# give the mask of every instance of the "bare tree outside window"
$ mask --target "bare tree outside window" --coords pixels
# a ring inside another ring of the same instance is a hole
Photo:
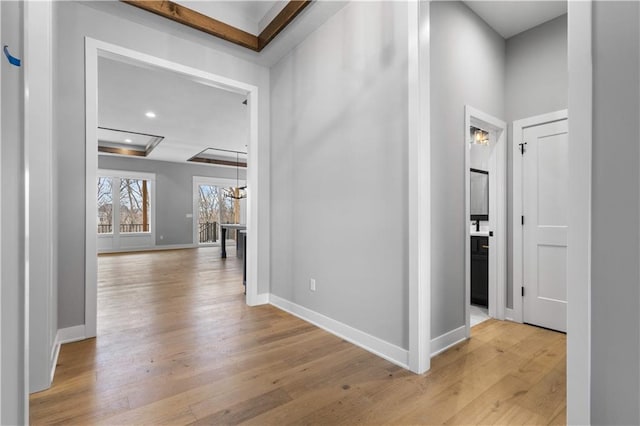
[[[221,223],[237,223],[236,221],[235,204],[233,199],[224,196],[225,191],[221,191],[221,202],[220,213]],[[233,191],[233,188],[227,188],[227,190]]]
[[[199,185],[199,223],[215,222],[219,221],[220,190],[217,186],[209,185]]]
[[[100,234],[113,233],[113,203],[112,182],[112,178],[108,177],[99,177],[97,180],[97,203],[98,207],[97,211],[98,215],[98,228],[97,232]]]
[[[120,233],[141,232],[149,232],[149,202],[147,181],[139,179],[120,178]]]
[[[233,200],[224,196],[225,191],[220,187],[213,185],[202,184],[198,186],[199,198],[198,227],[199,226],[199,243],[216,242],[220,234],[219,223],[238,223],[238,217],[236,205]],[[235,231],[226,234],[228,238],[235,239]]]

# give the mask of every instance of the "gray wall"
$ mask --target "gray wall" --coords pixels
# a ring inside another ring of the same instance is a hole
[[[639,6],[637,2],[595,2],[593,21],[593,99],[594,109],[593,113],[592,240],[592,300],[591,418],[592,424],[640,424],[640,344],[639,340],[640,308],[640,275],[638,265],[640,254],[640,215],[639,206],[640,152],[638,139],[640,110],[639,59]]]
[[[210,165],[203,165],[130,158],[106,155],[98,155],[98,168],[107,169],[156,173],[155,189],[156,245],[189,244],[193,243],[193,218],[187,218],[185,214],[193,214],[193,176],[215,177],[231,179],[236,179],[236,169]],[[244,179],[245,171],[241,171],[240,179]],[[164,238],[160,239],[161,234]]]
[[[513,150],[513,143],[511,139],[512,121],[568,108],[567,19],[567,14],[512,37],[506,41],[505,119],[509,126],[508,139],[508,246],[512,247],[511,221],[512,209],[512,178],[513,174],[511,157]],[[513,250],[508,249],[508,267],[507,306],[513,307],[512,276]]]
[[[0,401],[1,413],[0,424],[25,424],[26,402],[24,398],[28,385],[25,381],[25,331],[24,222],[24,199],[23,100],[23,69],[11,66],[3,56],[0,64],[2,76],[0,80],[2,122],[0,155],[1,183],[0,195],[1,213],[1,318],[1,397]],[[12,54],[22,59],[23,30],[22,28],[23,6],[22,2],[0,2],[2,21],[2,42],[9,46]]]
[[[54,141],[57,151],[58,183],[57,194],[59,204],[58,221],[58,294],[59,328],[84,324],[84,280],[85,250],[84,231],[85,215],[85,175],[84,40],[86,36],[122,46],[255,85],[259,87],[259,127],[261,173],[259,179],[262,185],[261,199],[269,200],[269,69],[221,52],[220,46],[225,42],[151,14],[145,14],[145,25],[77,2],[54,2],[54,25],[55,29],[54,52]],[[269,258],[259,258],[258,275],[258,292],[263,293],[269,290]],[[258,228],[260,251],[268,251],[269,209],[261,214]],[[113,9],[131,11],[131,5],[111,4]],[[140,14],[132,13],[133,19]]]
[[[464,216],[464,151],[465,147],[464,106],[469,105],[499,118],[504,117],[505,40],[461,2],[432,2],[431,7],[431,157],[432,206],[432,258],[431,337],[435,338],[465,324],[464,310],[465,306],[465,227],[468,222]]]
[[[505,115],[506,120],[510,122],[516,120],[567,108],[568,102],[567,25],[567,14],[540,25],[510,38],[506,42]]]
[[[407,234],[408,230],[407,163],[408,135],[407,6],[403,3],[379,2],[349,3],[271,69],[272,105],[272,241],[272,293],[401,347],[408,348],[408,293]],[[309,291],[309,278],[317,279],[317,292]]]

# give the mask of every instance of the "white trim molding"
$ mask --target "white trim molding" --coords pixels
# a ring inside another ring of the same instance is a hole
[[[522,192],[523,188],[522,175],[522,156],[518,148],[518,144],[522,141],[524,129],[531,127],[568,119],[568,110],[565,109],[522,119],[514,121],[512,125],[512,165],[513,183],[512,212],[511,221],[513,241],[512,251],[513,255],[512,281],[513,306],[511,310],[511,319],[516,322],[523,323],[523,300],[521,291],[519,290],[523,285],[523,228],[521,224],[522,209],[523,205]],[[571,141],[571,133],[569,137]]]
[[[96,175],[98,167],[97,134],[97,105],[98,57],[105,57],[123,62],[140,64],[173,72],[189,79],[222,89],[247,96],[250,118],[247,177],[248,188],[247,213],[247,272],[246,303],[251,306],[259,304],[258,289],[258,264],[268,257],[268,241],[258,240],[262,238],[268,240],[268,229],[258,230],[258,221],[263,216],[268,219],[268,183],[258,177],[267,175],[260,167],[266,167],[260,159],[260,155],[268,156],[268,149],[259,149],[258,107],[259,103],[257,86],[239,81],[113,44],[85,37],[85,100],[86,116],[85,120],[86,142],[86,204],[85,253],[85,337],[96,337],[97,322],[97,236],[95,232],[97,196],[95,188]],[[260,279],[268,280],[268,273]],[[263,247],[263,252],[259,253],[259,247]]]
[[[409,289],[408,296],[409,318],[409,369],[415,373],[421,374],[430,369],[431,319],[431,228],[430,126],[430,1],[410,1],[408,5],[408,156],[408,191],[409,195],[408,216],[408,247]]]
[[[2,203],[2,193],[4,192],[2,182],[2,151],[1,147],[3,146],[2,139],[2,109],[1,105],[2,95],[2,84],[0,83],[0,243],[2,240],[2,210],[3,212]],[[0,344],[3,342],[2,337],[2,301],[1,290],[0,292]],[[2,254],[2,244],[0,244],[0,277],[2,277],[3,261],[4,258]],[[0,346],[0,384],[3,383],[2,378],[3,365],[2,360],[2,351]],[[2,386],[0,386],[0,422],[2,418]],[[1,6],[0,9],[0,34],[2,34],[1,30],[2,26],[2,19]],[[0,82],[3,82],[3,74],[0,66]]]
[[[467,339],[467,328],[465,324],[444,334],[435,338],[431,341],[431,345],[432,351],[431,356],[433,357],[443,352],[461,342]]]
[[[591,420],[591,233],[592,191],[592,72],[592,1],[568,1],[568,30],[569,130],[569,213],[567,278],[567,424],[589,424]]]
[[[23,56],[24,88],[24,168],[25,184],[24,188],[25,216],[25,298],[26,326],[25,341],[28,345],[25,357],[28,368],[28,386],[30,392],[40,391],[50,387],[51,352],[54,345],[55,333],[54,325],[57,317],[57,303],[55,299],[54,256],[54,198],[53,181],[54,157],[52,138],[53,120],[52,5],[50,1],[26,2],[24,6],[24,52]]]
[[[50,363],[50,367],[49,382],[53,384],[53,381],[57,365],[57,362],[59,355],[61,345],[56,342],[58,341],[54,341],[54,343],[51,349]]]
[[[53,382],[59,354],[62,344],[74,342],[86,339],[85,332],[85,325],[79,325],[62,329],[58,329],[55,338],[51,353],[51,358],[50,381]]]
[[[59,329],[56,335],[56,343],[60,345],[74,342],[78,341],[83,340],[87,338],[85,329],[85,325],[79,325],[60,329]]]
[[[257,305],[259,305],[270,304],[271,296],[271,294],[269,293],[263,293],[257,295],[255,300]]]
[[[145,180],[155,182],[156,178],[156,174],[154,173],[133,171],[129,170],[102,169],[101,169],[97,169],[97,177],[111,177],[115,178],[136,179]]]
[[[319,313],[297,304],[272,294],[268,298],[271,305],[291,314],[324,330],[364,349],[405,369],[409,369],[408,360],[408,351],[402,348]]]

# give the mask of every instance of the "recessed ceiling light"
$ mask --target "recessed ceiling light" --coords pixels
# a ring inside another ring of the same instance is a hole
[[[132,143],[132,140],[128,138],[123,141],[127,143]]]
[[[149,118],[155,118],[156,116],[156,114],[154,112],[150,111],[148,113],[147,111],[145,115]]]

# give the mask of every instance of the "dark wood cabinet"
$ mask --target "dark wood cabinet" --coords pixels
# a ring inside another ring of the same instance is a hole
[[[489,270],[488,266],[489,246],[489,238],[484,236],[472,236],[471,239],[471,303],[479,306],[488,307],[488,286]]]

